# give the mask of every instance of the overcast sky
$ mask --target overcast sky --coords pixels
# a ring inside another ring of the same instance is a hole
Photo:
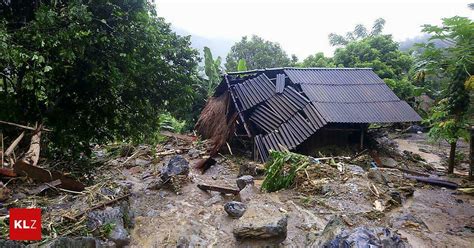
[[[370,28],[376,18],[383,17],[386,21],[384,33],[393,34],[395,40],[400,41],[420,35],[421,25],[426,24],[439,24],[441,18],[457,15],[474,18],[474,11],[468,9],[467,4],[474,1],[451,0],[447,1],[406,1],[402,0],[396,1],[381,0],[375,1],[343,1],[263,0],[156,0],[158,15],[163,17],[172,24],[175,29],[211,41],[210,47],[217,50],[220,43],[227,46],[239,40],[242,36],[256,34],[268,40],[280,43],[283,48],[289,54],[295,54],[301,59],[320,50],[328,56],[332,55],[334,48],[329,45],[327,35],[332,32],[343,34],[352,30],[356,24],[363,24]]]

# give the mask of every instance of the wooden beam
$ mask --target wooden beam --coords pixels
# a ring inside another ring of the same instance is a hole
[[[196,186],[202,190],[216,191],[222,193],[227,194],[231,194],[235,195],[239,194],[240,191],[236,189],[229,188],[217,186],[207,185],[203,184],[199,184]]]

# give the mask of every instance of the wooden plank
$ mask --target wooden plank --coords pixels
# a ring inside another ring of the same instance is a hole
[[[199,184],[196,186],[202,190],[215,191],[226,194],[232,194],[236,195],[239,194],[240,191],[236,189],[229,188],[217,186],[208,185],[204,184]]]

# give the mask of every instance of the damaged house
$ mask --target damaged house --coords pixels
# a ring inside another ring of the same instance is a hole
[[[252,139],[254,158],[265,162],[269,155],[269,150],[302,150],[332,143],[338,144],[356,140],[362,147],[364,140],[364,133],[370,123],[421,122],[421,117],[404,101],[399,99],[380,77],[368,68],[275,68],[225,74],[213,97],[209,99],[196,125],[196,129],[202,137],[212,142],[211,156],[215,155],[218,151],[232,137]]]

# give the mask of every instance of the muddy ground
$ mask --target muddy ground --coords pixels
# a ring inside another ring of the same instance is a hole
[[[95,184],[87,189],[84,195],[52,190],[44,194],[32,196],[23,191],[25,184],[32,187],[33,182],[11,182],[12,197],[3,207],[42,207],[45,219],[42,242],[29,244],[57,247],[57,236],[94,236],[94,242],[81,240],[67,241],[83,247],[115,247],[119,246],[142,247],[255,247],[264,246],[300,247],[318,247],[336,237],[329,234],[328,223],[340,218],[339,230],[353,230],[358,227],[369,228],[385,228],[399,238],[405,247],[474,247],[474,197],[455,190],[424,184],[405,178],[399,167],[438,176],[457,183],[463,187],[473,187],[466,179],[467,165],[461,156],[461,163],[456,169],[456,175],[447,177],[444,173],[448,146],[442,143],[434,144],[427,141],[426,134],[408,134],[390,133],[388,139],[396,142],[398,147],[389,152],[379,152],[379,156],[387,166],[370,167],[372,158],[366,153],[351,161],[339,161],[338,165],[323,163],[310,165],[304,172],[299,174],[293,188],[271,193],[260,192],[263,175],[254,175],[255,190],[236,195],[205,191],[198,188],[198,184],[214,185],[237,189],[236,180],[243,171],[251,171],[262,166],[242,157],[227,155],[218,156],[217,163],[203,174],[192,166],[205,155],[200,144],[187,142],[172,138],[167,144],[154,147],[142,147],[121,156],[110,157],[111,150],[97,149],[97,159],[105,161],[100,174],[93,179]],[[276,239],[235,239],[234,228],[243,220],[230,217],[224,210],[223,204],[232,200],[241,201],[250,207],[243,217],[254,215],[261,221],[280,215],[288,216],[287,235]],[[189,175],[172,178],[163,184],[160,171],[177,154],[190,162]],[[129,195],[122,200],[92,211],[87,211],[90,207],[124,195]],[[108,220],[99,221],[101,225],[90,224],[92,219],[98,219],[107,211]],[[460,152],[467,153],[467,144],[460,144]],[[424,161],[412,160],[413,154],[419,154]],[[73,221],[69,219],[78,213],[86,213]],[[119,225],[107,225],[119,219]],[[258,209],[271,209],[262,214]],[[117,226],[123,226],[124,230],[117,230]],[[116,208],[118,215],[111,214]]]

